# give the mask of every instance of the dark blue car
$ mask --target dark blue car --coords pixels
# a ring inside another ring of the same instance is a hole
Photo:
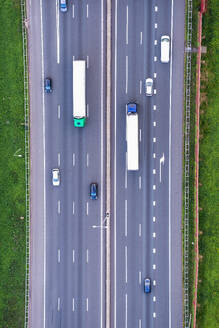
[[[144,282],[144,292],[146,293],[150,293],[151,291],[151,279],[150,278],[146,278]]]
[[[95,200],[98,198],[98,184],[96,183],[91,183],[90,186],[90,199]]]
[[[45,77],[45,83],[44,88],[45,86],[45,92],[47,93],[51,93],[52,91],[52,84],[51,79],[47,77],[46,79]]]

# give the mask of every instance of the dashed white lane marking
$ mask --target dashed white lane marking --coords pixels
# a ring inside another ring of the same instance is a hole
[[[142,80],[140,80],[139,83],[139,93],[142,94]]]
[[[127,189],[127,151],[126,153],[126,164],[125,177],[125,189]]]
[[[128,18],[129,18],[128,15],[128,5],[126,8],[126,45],[128,45],[128,26],[129,28],[128,23],[129,23]]]
[[[140,175],[139,177],[139,190],[141,190],[142,184],[142,179]]]
[[[156,7],[154,8],[156,13],[158,10],[158,6],[154,6]]]
[[[89,203],[87,201],[86,206],[86,215],[90,214],[89,213]]]
[[[156,138],[154,136],[153,141],[155,144],[156,142]]]
[[[142,138],[142,131],[143,130],[139,129],[139,142],[141,142]]]
[[[156,297],[154,296],[153,298],[153,302],[156,302]]]
[[[157,253],[156,252],[156,248],[153,248],[153,254]]]
[[[153,270],[156,270],[156,264],[153,264]]]
[[[57,258],[59,264],[60,262],[60,249],[58,249]]]
[[[141,224],[139,224],[139,237],[141,237]]]
[[[128,230],[127,223],[127,200],[125,200],[125,237],[127,237],[127,228]]]
[[[156,110],[157,108],[155,104],[153,107],[153,110]]]
[[[156,238],[156,232],[153,232],[152,236],[154,237],[152,238]]]
[[[153,190],[156,190],[156,185],[153,185]]]
[[[129,295],[125,294],[125,328],[127,328],[128,324],[128,321],[127,323],[128,319],[128,296]]]
[[[155,128],[156,126],[156,122],[154,120],[153,125]]]
[[[73,3],[72,8],[72,18],[75,18],[75,5]]]
[[[86,159],[86,166],[89,167],[89,154],[87,152]]]
[[[75,202],[73,200],[72,207],[72,213],[74,216],[75,212]]]
[[[156,153],[153,153],[153,158],[156,158]]]
[[[72,262],[75,263],[75,250],[73,248],[72,253]]]
[[[87,113],[87,117],[89,117],[89,104],[87,104],[86,113]]]
[[[128,261],[127,256],[128,256],[127,251],[127,246],[125,246],[125,281],[127,284],[128,280],[128,274],[127,261]]]
[[[142,277],[141,279],[142,275],[141,271],[139,271],[139,272],[139,285],[141,285]]]
[[[140,32],[140,45],[142,45],[143,41],[143,34],[144,33]]]
[[[90,262],[89,261],[89,250],[87,248],[86,253],[86,263]]]
[[[156,22],[154,26],[155,28],[156,30],[158,26],[158,25]]]
[[[57,43],[56,41],[57,45],[57,64],[61,63],[60,62],[60,29],[59,14],[59,1],[57,0],[56,3],[56,33]]]
[[[157,94],[157,90],[155,88],[154,90],[154,94]]]
[[[153,318],[156,318],[156,313],[154,312],[153,314]]]
[[[154,62],[158,61],[157,60],[157,57],[155,55],[154,57]]]
[[[153,201],[153,206],[156,206],[156,201]]]
[[[75,301],[73,297],[72,302],[72,310],[74,313],[75,309]]]
[[[156,280],[153,280],[153,286],[156,286]]]
[[[153,222],[156,222],[156,217],[154,216],[153,218]]]
[[[157,43],[157,40],[154,40],[154,44],[156,47]]]
[[[60,311],[60,297],[58,297],[57,302],[57,310]]]
[[[86,10],[87,8],[86,12],[86,16],[88,19],[89,15],[89,5],[87,3]]]
[[[72,164],[74,168],[75,165],[75,153],[73,153],[72,160]]]
[[[87,313],[89,309],[89,301],[87,297],[86,299],[86,309]]]
[[[128,92],[128,57],[126,54],[126,89],[125,87],[126,91],[126,95]]]
[[[139,320],[139,328],[143,327],[142,326],[141,322],[142,323],[141,319],[139,319]]]
[[[60,105],[58,105],[58,119],[60,119],[61,112],[60,114],[61,111],[60,110]]]
[[[153,173],[155,176],[156,172],[156,169],[153,169]]]
[[[156,79],[157,75],[156,71],[154,74],[154,79]]]
[[[58,153],[58,167],[60,167],[60,153]]]
[[[58,204],[58,214],[60,214],[61,210],[61,203],[59,199]]]
[[[87,66],[87,70],[89,67],[89,56],[87,56],[87,62],[86,60]]]

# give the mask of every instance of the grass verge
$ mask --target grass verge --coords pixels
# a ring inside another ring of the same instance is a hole
[[[1,211],[0,218],[0,321],[0,327],[20,328],[24,326],[24,301],[25,279],[25,180],[24,145],[24,114],[23,91],[23,73],[22,40],[20,0],[5,0],[0,12],[1,29],[0,30],[0,182],[0,207]]]

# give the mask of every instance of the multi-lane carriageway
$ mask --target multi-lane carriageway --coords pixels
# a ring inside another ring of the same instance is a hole
[[[107,0],[85,1],[74,0],[68,1],[68,13],[60,13],[58,1],[28,1],[31,113],[31,282],[30,315],[31,327],[105,327],[109,322],[106,312],[110,305],[106,301],[106,267],[105,246],[107,227],[105,202],[106,170],[106,99],[107,94],[106,73],[107,38],[106,31]],[[111,232],[110,327],[182,327],[181,238],[180,230],[181,214],[183,77],[184,4],[178,0],[155,1],[113,0],[112,4],[111,35],[111,171],[111,197],[110,220]],[[87,60],[87,126],[83,129],[74,129],[72,119],[72,58]],[[140,169],[136,172],[126,172],[125,105],[132,100],[138,102],[139,118]],[[161,64],[160,59],[160,37],[165,34],[171,35],[171,59],[169,64]],[[59,166],[61,174],[61,186],[54,189],[51,183],[51,170]],[[89,185],[93,180],[98,182],[100,194],[97,201],[89,200]],[[154,79],[154,96],[145,97],[145,80],[148,76]],[[44,95],[43,82],[45,75],[53,79],[53,94]],[[150,295],[144,294],[143,283],[145,277],[152,278],[152,291]]]

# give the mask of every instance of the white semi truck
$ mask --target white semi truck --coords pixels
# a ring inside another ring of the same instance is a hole
[[[139,147],[138,126],[138,121],[137,104],[133,103],[129,103],[126,107],[127,108],[126,119],[126,131],[127,151],[127,170],[139,170]]]
[[[74,126],[77,127],[83,127],[85,126],[86,118],[86,61],[82,60],[73,60],[73,112]]]

